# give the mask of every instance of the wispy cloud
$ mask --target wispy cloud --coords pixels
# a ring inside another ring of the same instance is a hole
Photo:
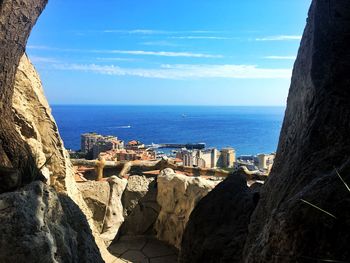
[[[182,34],[203,34],[222,33],[225,31],[218,31],[202,30],[198,30],[178,31],[163,30],[151,29],[133,29],[129,30],[121,29],[109,29],[101,31],[104,33],[108,33],[127,34],[133,34],[138,35],[136,34],[143,35],[163,35]]]
[[[101,61],[119,61],[130,62],[137,61],[140,59],[132,58],[128,58],[112,57],[99,57],[97,58],[96,59],[96,60]]]
[[[103,51],[94,51],[97,53],[101,53],[122,54],[132,55],[153,56],[174,57],[182,57],[203,58],[221,58],[224,56],[220,55],[215,55],[199,53],[185,52],[181,52],[161,51],[152,51],[132,50],[127,51],[125,50],[113,50],[105,51],[101,50]]]
[[[296,56],[266,56],[262,58],[268,59],[277,60],[295,60],[296,58]]]
[[[191,39],[195,40],[197,39],[212,40],[227,40],[238,39],[236,38],[231,37],[215,36],[174,36],[169,38],[174,39],[184,39],[193,40]]]
[[[151,56],[174,57],[180,57],[203,58],[221,58],[224,56],[220,55],[217,55],[201,53],[187,52],[160,51],[155,51],[133,50],[102,50],[104,49],[98,50],[73,49],[65,49],[52,47],[42,46],[27,46],[28,49],[41,50],[47,50],[67,52],[93,53],[100,54],[122,54],[126,55],[147,56]]]
[[[60,61],[58,59],[50,57],[47,57],[37,56],[32,55],[28,58],[30,58],[31,62],[36,63],[60,63]]]
[[[129,30],[111,29],[101,31],[104,33],[113,33],[130,34],[136,34],[147,35],[162,34],[166,34],[170,31],[155,30],[147,29],[137,29]]]
[[[257,41],[288,41],[297,40],[301,40],[302,36],[298,35],[278,35],[276,36],[270,36],[259,38],[254,39]]]
[[[76,71],[91,72],[99,74],[121,76],[133,76],[146,78],[167,79],[181,80],[186,79],[216,78],[239,79],[287,79],[291,77],[291,69],[278,69],[260,68],[254,65],[185,65],[187,64],[163,65],[158,68],[148,69],[150,68],[123,68],[118,66],[112,65],[107,66],[103,65],[89,64],[60,64],[55,65],[55,69],[64,70]]]
[[[147,46],[164,46],[173,47],[177,47],[180,45],[178,44],[163,40],[158,40],[160,41],[148,41],[139,43],[139,44]]]

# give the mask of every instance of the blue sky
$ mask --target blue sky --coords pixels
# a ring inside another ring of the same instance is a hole
[[[285,105],[294,61],[306,21],[307,13],[311,0],[239,0],[133,0],[102,0],[98,1],[86,0],[51,0],[33,30],[27,46],[27,53],[39,72],[43,82],[45,92],[51,104],[86,104],[191,105]]]

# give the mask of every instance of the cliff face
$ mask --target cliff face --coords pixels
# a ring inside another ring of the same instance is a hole
[[[41,182],[34,182],[16,191],[5,193],[0,195],[0,262],[16,262],[20,263],[31,262],[63,263],[70,262],[103,262],[98,249],[92,237],[90,228],[85,217],[81,212],[78,206],[73,202],[67,196],[58,194],[54,189]]]
[[[232,243],[237,245],[231,247],[222,245],[217,248],[217,257],[215,262],[322,262],[327,260],[334,262],[348,262],[350,258],[349,244],[350,240],[350,191],[348,187],[350,181],[350,67],[350,0],[313,0],[296,62],[294,68],[285,117],[280,137],[276,160],[270,176],[262,190],[260,199],[255,210],[247,210],[253,216],[244,223],[239,218],[243,208],[233,197],[239,189],[238,185],[219,194],[219,189],[225,185],[229,179],[203,199],[191,216],[182,245],[182,261],[188,262],[201,256],[210,254],[219,240],[226,239],[225,244]],[[219,211],[215,213],[216,220],[204,217],[205,212],[215,200],[220,200],[219,196],[227,204],[215,204],[225,210],[230,208],[237,217],[231,217]],[[214,231],[218,230],[217,222],[223,222],[219,228],[233,231],[222,231],[215,238]],[[209,246],[201,245],[198,240],[206,240]],[[233,235],[239,228],[243,230],[237,235]],[[199,253],[195,251],[199,246],[203,250]],[[203,232],[199,226],[205,226]],[[239,246],[239,242],[246,243]]]
[[[2,0],[0,3],[0,116],[0,186],[0,193],[11,190],[21,185],[24,185],[32,181],[41,177],[40,172],[33,167],[34,160],[31,151],[27,144],[23,142],[18,134],[15,130],[12,111],[12,97],[14,89],[14,78],[20,59],[24,52],[28,36],[38,17],[46,5],[47,0],[37,0],[33,1],[25,0]],[[7,178],[9,174],[16,174],[16,185],[7,185]],[[12,171],[7,170],[11,167]]]
[[[336,169],[345,181],[350,183],[349,165],[350,147],[350,71],[350,1],[342,0],[314,0],[310,8],[308,21],[294,68],[285,117],[281,133],[276,160],[270,177],[263,190],[260,202],[252,218],[249,237],[245,250],[248,262],[294,262],[298,260],[316,258],[348,261],[350,257],[348,246],[350,239],[350,193],[337,174]],[[332,214],[335,218],[305,203],[302,199]]]
[[[180,249],[181,240],[182,240],[184,230],[186,226],[192,211],[200,200],[205,196],[216,186],[217,182],[210,181],[202,178],[194,177],[188,177],[184,175],[175,174],[173,170],[168,168],[168,169],[163,170],[157,179],[158,192],[157,197],[157,201],[160,207],[161,207],[155,227],[158,239],[166,242]]]
[[[94,225],[93,214],[85,202],[81,194],[76,185],[73,168],[58,131],[57,126],[51,113],[51,110],[45,97],[40,79],[35,69],[25,54],[21,58],[15,78],[14,93],[12,104],[12,109],[17,132],[21,139],[22,143],[27,143],[34,157],[34,161],[38,167],[43,167],[41,172],[47,176],[47,184],[51,185],[58,192],[67,195],[72,203],[77,204],[80,209],[80,213],[86,217],[93,236],[89,236],[92,242],[96,242],[105,260],[109,261],[113,259],[108,252],[104,243]]]

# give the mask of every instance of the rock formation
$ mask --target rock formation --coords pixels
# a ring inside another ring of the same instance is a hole
[[[24,52],[28,36],[38,17],[46,5],[47,0],[37,0],[33,1],[23,0],[1,0],[0,5],[0,103],[0,167],[12,168],[18,171],[16,174],[18,175],[17,182],[19,186],[27,184],[32,181],[41,178],[40,171],[34,166],[35,162],[30,149],[27,144],[20,137],[15,129],[14,120],[12,112],[12,99],[14,88],[14,83],[16,71],[20,60]],[[6,183],[7,169],[1,171],[0,176],[1,192],[11,190],[11,186],[7,188]],[[11,176],[14,176],[14,172],[10,171]]]
[[[128,184],[124,192],[122,200],[124,211],[125,221],[122,226],[120,230],[120,235],[154,235],[155,233],[154,226],[160,210],[160,208],[157,202],[157,188],[155,178],[147,178],[144,176],[133,175],[128,178]]]
[[[179,248],[181,243],[183,232],[192,211],[199,201],[206,195],[216,186],[217,182],[213,182],[199,177],[189,177],[179,174],[175,174],[173,170],[168,168],[161,172],[157,179],[158,192],[157,201],[161,208],[155,227],[156,229],[158,239],[166,242]]]
[[[98,231],[101,233],[103,229],[103,226],[108,206],[109,206],[110,194],[110,187],[108,182],[102,181],[90,181],[86,182],[77,184],[78,188],[81,192],[84,199],[92,213],[92,218]]]
[[[58,132],[57,126],[51,113],[51,110],[45,97],[40,79],[35,69],[28,59],[24,54],[20,61],[15,80],[14,93],[12,104],[12,110],[15,116],[16,131],[20,136],[23,143],[27,143],[32,152],[34,152],[36,166],[45,168],[49,177],[48,183],[52,185],[58,192],[68,195],[80,208],[86,217],[92,230],[93,235],[98,245],[105,260],[109,261],[112,260],[111,256],[108,252],[104,243],[99,236],[99,232],[95,227],[92,212],[86,204],[81,194],[76,185],[74,178],[74,171],[62,141]]]
[[[101,236],[108,245],[113,241],[117,234],[120,227],[124,221],[123,212],[123,208],[121,200],[122,199],[122,195],[126,187],[127,183],[127,179],[121,179],[115,176],[111,176],[113,177],[108,178],[109,186],[110,184],[109,204],[107,208],[106,215],[104,221],[103,228]]]
[[[209,244],[215,246],[218,241],[227,238],[227,242],[234,242],[232,247],[223,246],[221,251],[217,247],[218,256],[215,262],[350,262],[349,242],[350,238],[350,191],[348,187],[350,180],[350,139],[349,135],[350,125],[350,78],[348,72],[350,68],[350,26],[350,1],[342,0],[313,0],[297,59],[295,63],[284,123],[282,129],[275,163],[270,176],[261,191],[260,200],[250,219],[249,226],[238,218],[243,216],[248,222],[251,209],[245,212],[237,213],[237,217],[231,217],[223,212],[231,207],[238,212],[244,207],[234,199],[224,198],[224,191],[219,195],[220,187],[204,198],[192,215],[185,233],[182,249],[182,262],[196,262],[188,260],[204,257],[207,261],[213,248]],[[225,199],[229,204],[224,205],[216,204],[224,209],[211,213],[216,214],[216,221],[209,217],[203,218],[205,211],[210,211],[208,205]],[[196,229],[197,224],[204,229],[214,229],[221,224],[224,231],[217,236],[207,230],[202,233]],[[203,246],[198,245],[201,240],[209,239]],[[244,249],[242,242],[246,239]],[[233,192],[239,189],[236,185]],[[233,235],[237,231],[239,235]]]
[[[350,192],[337,174],[337,169],[344,181],[350,184],[349,162],[350,150],[350,75],[348,74],[350,65],[350,1],[342,0],[313,0],[308,19],[295,65],[288,99],[288,103],[279,143],[276,160],[270,177],[263,189],[260,201],[253,215],[249,229],[249,236],[245,249],[246,262],[287,262],[327,260],[350,261],[349,243],[350,239]],[[321,211],[324,210],[333,216]],[[313,205],[323,210],[317,209]]]
[[[258,196],[248,187],[245,176],[238,172],[230,176],[200,201],[193,211],[185,230],[182,241],[179,262],[186,262],[190,263],[201,262],[242,262],[242,252],[248,232],[248,228],[249,220],[258,200]]]
[[[34,182],[17,191],[0,194],[0,262],[42,262],[53,263],[60,262],[64,263],[69,262],[104,262],[101,258],[100,253],[94,241],[91,237],[91,231],[85,217],[80,210],[68,197],[63,195],[59,196],[53,188],[46,185],[41,182]]]

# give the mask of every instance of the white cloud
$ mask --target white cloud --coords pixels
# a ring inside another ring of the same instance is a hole
[[[96,59],[96,60],[101,61],[122,61],[129,62],[138,61],[138,59],[132,58],[128,58],[112,57],[99,57],[97,58]]]
[[[75,52],[86,53],[109,54],[119,54],[130,55],[151,56],[174,57],[181,57],[202,58],[221,58],[224,56],[220,55],[216,55],[200,53],[186,52],[161,51],[155,51],[133,50],[95,50],[73,49],[66,49],[44,46],[27,46],[28,49],[43,50],[61,51],[66,52]]]
[[[134,29],[130,30],[120,29],[109,29],[101,31],[104,33],[110,33],[129,34],[149,35],[162,35],[181,34],[207,34],[218,33],[222,33],[225,31],[216,31],[202,30],[198,30],[178,31],[161,30],[151,29]]]
[[[214,40],[226,40],[237,39],[235,38],[229,37],[213,36],[174,36],[169,38],[174,39],[187,39],[192,40],[192,39],[196,40],[197,39]]]
[[[29,60],[30,58],[31,62],[36,63],[60,63],[59,60],[55,59],[56,58],[47,57],[37,56],[31,55],[30,57],[29,55]]]
[[[170,31],[155,30],[147,29],[143,29],[125,30],[116,30],[110,29],[108,30],[104,30],[103,33],[113,33],[130,34],[136,34],[147,35],[162,34],[166,34]]]
[[[278,69],[260,68],[254,65],[189,65],[187,64],[163,65],[159,68],[155,68],[151,69],[147,68],[123,68],[118,66],[112,65],[107,66],[103,65],[89,64],[59,64],[54,66],[55,69],[76,71],[91,72],[99,74],[121,76],[134,76],[147,78],[168,79],[190,79],[213,78],[242,79],[287,79],[291,77],[292,71],[291,69]]]
[[[296,56],[266,56],[263,58],[267,59],[278,60],[295,60],[296,58]]]
[[[92,52],[101,53],[121,54],[134,55],[153,56],[174,57],[182,57],[203,58],[221,58],[224,56],[220,55],[215,55],[199,53],[185,52],[181,52],[161,51],[153,51],[133,50],[128,50],[130,51],[124,50],[97,50]]]
[[[139,43],[139,44],[147,46],[164,46],[173,47],[177,47],[180,45],[173,43],[172,43],[168,41],[161,40],[159,41],[148,41]]]
[[[277,36],[270,36],[261,38],[257,38],[254,40],[259,41],[286,41],[297,40],[301,40],[302,36],[298,35],[279,35]]]

